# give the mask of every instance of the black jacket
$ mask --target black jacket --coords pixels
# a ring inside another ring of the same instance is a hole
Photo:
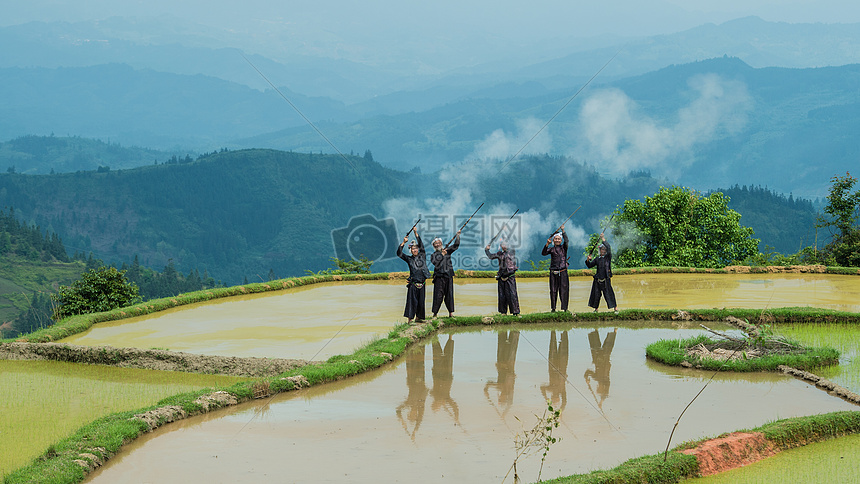
[[[434,266],[433,276],[434,278],[440,275],[446,275],[450,277],[454,277],[454,271],[451,259],[451,255],[456,251],[460,244],[460,236],[457,235],[452,246],[444,248],[448,254],[444,254],[440,251],[434,251],[430,257],[431,262]]]
[[[409,265],[410,275],[408,281],[422,283],[431,276],[430,272],[427,266],[425,250],[420,236],[416,237],[419,252],[417,256],[403,254],[403,245],[398,246],[397,255]]]
[[[551,255],[550,270],[557,271],[567,269],[569,265],[567,260],[568,238],[565,232],[562,231],[563,243],[557,246],[553,244],[549,246],[544,246],[542,250],[542,255],[544,256]]]
[[[606,249],[606,255],[597,257],[597,258],[590,260],[586,260],[585,264],[589,268],[597,267],[594,277],[596,279],[606,279],[612,277],[611,266],[611,261],[612,255],[610,245],[606,242],[602,242]]]

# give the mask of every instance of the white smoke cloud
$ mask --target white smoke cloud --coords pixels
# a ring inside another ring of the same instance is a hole
[[[425,220],[445,222],[418,226],[427,230],[420,234],[428,246],[433,237],[440,236],[445,243],[451,238],[459,225],[484,201],[478,185],[481,180],[507,170],[507,166],[502,165],[521,149],[521,154],[550,152],[552,139],[546,131],[536,135],[543,125],[538,119],[530,118],[517,122],[517,134],[511,135],[500,129],[489,134],[462,163],[445,167],[439,172],[440,192],[437,196],[423,198],[405,197],[390,199],[383,203],[384,214],[397,220],[398,229],[403,234],[420,215]],[[493,267],[484,252],[484,246],[500,229],[505,221],[519,208],[517,216],[492,244],[491,251],[497,251],[501,240],[506,240],[517,252],[522,267],[528,257],[542,246],[568,214],[548,213],[545,217],[536,209],[525,210],[508,203],[498,203],[491,206],[485,205],[470,224],[472,230],[480,225],[480,234],[468,243],[465,237],[455,267],[489,269]],[[587,240],[586,231],[581,227],[568,223],[565,228],[572,246],[583,246]],[[459,223],[454,223],[455,217],[459,217]]]
[[[712,140],[719,134],[737,132],[746,122],[746,117],[751,105],[751,98],[744,83],[725,79],[715,74],[693,76],[688,82],[693,98],[688,105],[678,110],[674,123],[665,125],[641,112],[639,106],[624,93],[616,89],[609,89],[598,92],[584,102],[579,116],[584,138],[577,155],[596,161],[615,175],[625,174],[632,170],[646,169],[671,175],[679,162],[684,165],[692,163],[691,151],[696,145]]]
[[[552,139],[548,130],[540,131],[545,123],[531,117],[516,121],[517,129],[517,134],[509,134],[500,128],[496,130],[476,145],[472,154],[468,156],[466,160],[479,160],[490,159],[507,161],[512,156],[521,150],[521,154],[531,154],[550,153],[552,146]]]

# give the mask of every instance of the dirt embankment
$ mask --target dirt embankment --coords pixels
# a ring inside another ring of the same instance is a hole
[[[697,458],[701,475],[706,476],[748,465],[773,455],[779,451],[773,443],[769,441],[760,432],[750,433],[739,433],[730,434],[724,437],[709,440],[704,442],[695,448],[682,451],[684,454],[693,455]]]
[[[725,267],[725,271],[732,273],[749,273],[753,272],[760,273],[825,273],[828,268],[824,265],[792,265],[788,266],[763,266],[759,267],[743,266],[729,266]]]
[[[130,368],[149,369],[235,376],[269,377],[312,363],[305,360],[249,357],[245,358],[195,354],[152,349],[146,350],[134,348],[116,348],[108,346],[93,347],[54,343],[26,343],[17,342],[0,344],[0,359],[21,360],[47,360],[106,365]]]
[[[812,373],[783,365],[779,365],[778,370],[786,374],[813,384],[818,388],[833,396],[839,397],[848,402],[856,405],[860,405],[860,395],[856,394],[845,388],[831,381],[820,377]]]

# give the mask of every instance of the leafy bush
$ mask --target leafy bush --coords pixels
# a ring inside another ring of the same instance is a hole
[[[104,266],[84,272],[80,279],[76,281],[70,286],[61,286],[58,293],[50,297],[57,305],[54,312],[53,320],[58,321],[68,316],[89,313],[102,312],[137,303],[141,300],[136,284],[126,281],[125,272],[112,267]]]

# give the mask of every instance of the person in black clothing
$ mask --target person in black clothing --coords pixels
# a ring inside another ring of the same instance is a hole
[[[592,356],[594,370],[587,369],[584,374],[584,378],[590,391],[592,387],[590,383],[591,379],[597,380],[597,394],[601,397],[597,403],[602,412],[602,404],[609,395],[610,383],[610,371],[611,367],[610,356],[613,349],[617,333],[617,327],[613,331],[607,334],[602,344],[597,328],[588,334],[588,338]]]
[[[485,252],[488,258],[493,259],[497,259],[499,264],[499,269],[496,277],[498,281],[498,309],[501,314],[507,314],[509,309],[513,315],[518,316],[520,312],[516,284],[516,278],[515,274],[517,269],[515,254],[513,250],[509,250],[506,241],[500,244],[500,251],[491,254],[489,243],[485,248]]]
[[[561,299],[561,311],[568,311],[569,295],[569,284],[567,252],[568,246],[568,238],[564,230],[564,225],[562,225],[560,232],[555,234],[552,238],[548,239],[546,244],[542,251],[543,256],[551,255],[549,280],[551,311],[555,313],[556,309],[557,300]]]
[[[414,320],[419,321],[425,319],[425,281],[431,275],[426,262],[426,255],[422,241],[416,229],[413,230],[416,239],[416,243],[409,246],[412,255],[408,256],[403,254],[403,248],[408,240],[408,234],[404,238],[397,250],[397,255],[409,265],[410,274],[407,280],[407,295],[404,315],[410,323]]]
[[[596,266],[593,282],[589,299],[588,306],[597,312],[600,302],[601,294],[605,299],[609,309],[618,312],[615,296],[611,283],[612,272],[611,269],[611,249],[603,234],[601,234],[602,243],[598,246],[599,252],[599,257],[593,260],[590,253],[585,263],[588,268],[592,268]]]
[[[434,266],[433,277],[433,282],[434,286],[432,308],[433,317],[435,318],[444,300],[450,318],[452,317],[455,309],[454,302],[454,286],[453,282],[454,274],[453,265],[451,259],[451,254],[455,252],[460,244],[460,231],[457,231],[453,245],[444,247],[441,239],[437,238],[432,243],[435,250],[430,256],[431,262]]]

